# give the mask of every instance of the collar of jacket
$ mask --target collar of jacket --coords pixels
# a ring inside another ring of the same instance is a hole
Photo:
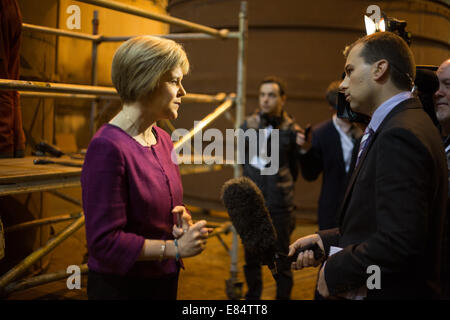
[[[357,167],[355,167],[349,180],[345,194],[340,207],[338,211],[338,217],[339,225],[341,224],[344,217],[348,201],[351,196],[354,184],[357,178],[365,158],[369,150],[374,143],[378,135],[383,129],[390,120],[397,114],[407,109],[418,109],[422,108],[421,103],[418,99],[413,97],[408,99],[401,102],[388,113],[381,123],[377,130],[372,137],[370,141],[362,155],[359,163]]]

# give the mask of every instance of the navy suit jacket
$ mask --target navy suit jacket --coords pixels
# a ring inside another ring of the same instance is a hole
[[[447,189],[447,164],[439,132],[425,113],[419,100],[413,98],[404,101],[395,107],[386,117],[370,141],[351,177],[339,215],[338,228],[318,232],[328,255],[331,244],[344,249],[328,258],[324,273],[326,282],[331,295],[366,286],[369,265],[377,265],[381,270],[381,289],[368,290],[367,298],[397,299],[402,298],[434,298],[439,296],[441,284],[440,274],[441,270],[443,228],[446,211]]]
[[[345,193],[347,183],[355,164],[356,156],[359,146],[359,138],[355,143],[352,160],[349,173],[346,172],[341,143],[340,136],[334,125],[332,120],[328,120],[317,125],[312,131],[312,147],[307,153],[299,156],[301,172],[304,179],[311,181],[316,180],[323,171],[322,183],[318,207],[318,223],[320,231],[321,230],[337,227],[337,213]]]

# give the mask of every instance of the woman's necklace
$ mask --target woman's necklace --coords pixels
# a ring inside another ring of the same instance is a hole
[[[155,144],[156,143],[156,139],[154,137],[152,130],[150,129],[151,130],[147,130],[140,135],[142,135],[142,139],[146,145],[147,146],[149,147]],[[147,133],[148,137],[146,137],[146,132],[149,132]]]
[[[153,136],[153,134],[151,130],[146,130],[138,135],[133,137],[136,140],[141,144],[145,146],[149,147],[153,145],[155,140]],[[124,109],[123,112],[123,113],[128,122],[131,124],[131,127],[137,126],[135,121],[132,121],[128,114]],[[151,137],[146,137],[146,132],[148,131],[148,135]]]

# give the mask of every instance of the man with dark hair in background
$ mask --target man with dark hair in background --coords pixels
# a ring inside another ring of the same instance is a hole
[[[361,142],[355,169],[349,182],[339,214],[338,228],[326,230],[299,239],[290,246],[290,254],[307,244],[316,243],[325,251],[326,260],[319,273],[318,290],[323,297],[340,295],[349,298],[386,299],[427,298],[439,297],[441,293],[441,268],[443,227],[447,197],[447,176],[446,161],[439,133],[419,101],[411,92],[415,75],[415,62],[411,51],[404,40],[390,32],[378,32],[355,41],[346,51],[345,77],[340,86],[353,110],[371,117]],[[313,252],[309,250],[300,254],[293,265],[295,269],[317,265],[321,262],[314,259]]]
[[[321,173],[323,173],[321,190],[319,199],[318,212],[318,222],[319,230],[323,230],[337,227],[336,215],[344,195],[348,178],[353,170],[355,162],[354,149],[358,150],[359,144],[359,139],[362,135],[361,129],[345,119],[338,118],[336,112],[337,96],[338,94],[340,81],[333,81],[328,87],[326,93],[326,98],[333,112],[332,119],[323,122],[314,127],[312,131],[312,136],[305,140],[305,134],[299,134],[297,143],[301,146],[299,158],[302,176],[309,181],[316,180]]]
[[[247,137],[245,143],[246,148],[245,161],[243,168],[243,175],[249,177],[259,188],[262,192],[277,233],[277,245],[279,252],[287,254],[290,241],[290,236],[295,227],[295,219],[293,213],[294,207],[294,187],[298,172],[298,165],[296,157],[299,147],[296,143],[296,135],[303,130],[295,123],[293,118],[283,109],[286,101],[285,85],[281,79],[274,77],[265,77],[259,85],[259,109],[245,120],[241,127],[244,131],[251,130],[259,131],[265,129],[267,144],[259,143],[260,135],[256,134],[258,141],[258,150],[257,155],[249,155],[249,142]],[[246,299],[261,299],[262,289],[262,278],[260,257],[244,247],[245,255],[245,261],[244,272],[248,288]],[[292,272],[288,264],[284,270],[278,270],[276,299],[290,299],[293,283]],[[261,175],[262,170],[270,165],[264,158],[260,157],[261,153],[273,154],[275,152],[279,152],[279,170],[273,175]],[[272,133],[275,129],[279,130],[279,142],[277,150],[261,150],[262,145],[271,146]]]
[[[0,79],[6,79],[19,80],[19,71],[20,57],[19,52],[21,40],[22,22],[22,18],[20,10],[16,0],[2,0],[0,3]],[[19,100],[19,95],[17,91],[8,91],[0,90],[0,158],[24,157],[25,147],[25,137],[22,126],[22,118]]]

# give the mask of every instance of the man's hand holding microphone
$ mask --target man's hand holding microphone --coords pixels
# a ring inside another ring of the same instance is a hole
[[[325,260],[324,247],[322,240],[318,234],[313,234],[300,238],[293,243],[289,247],[289,251],[288,256],[293,256],[298,252],[299,252],[296,260],[291,263],[291,268],[295,270],[299,270],[308,267],[317,267]],[[325,298],[329,296],[329,292],[325,281],[324,272],[326,262],[319,272],[319,277],[317,285],[317,289],[319,293]],[[306,249],[304,248],[310,248],[314,250]]]

